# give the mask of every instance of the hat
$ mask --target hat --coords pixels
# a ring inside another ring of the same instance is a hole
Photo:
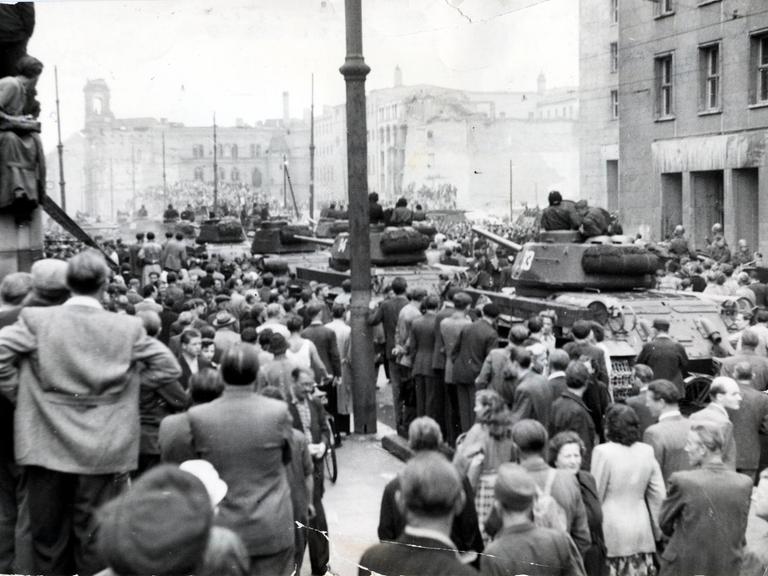
[[[562,196],[559,191],[551,191],[548,196],[548,203],[551,205],[556,206],[561,204],[562,200]]]
[[[536,485],[530,473],[518,464],[506,463],[499,466],[494,491],[495,496],[501,506],[510,511],[524,511],[531,506],[537,493]]]
[[[220,328],[228,326],[234,324],[236,320],[229,312],[225,311],[221,311],[216,314],[216,316],[212,324],[214,328]]]
[[[213,510],[208,492],[202,482],[193,475],[171,465],[160,465],[148,471],[138,479],[129,491],[104,506],[99,513],[98,549],[103,559],[113,571],[119,574],[154,574],[159,576],[194,573],[202,561],[212,524]]]
[[[179,468],[197,477],[204,485],[211,499],[212,506],[215,507],[223,500],[227,493],[228,489],[228,485],[220,477],[217,471],[211,463],[205,460],[199,459],[188,460],[180,464]]]
[[[668,331],[670,327],[670,323],[667,319],[661,318],[656,318],[653,322],[653,328],[657,330],[664,331]]]
[[[56,259],[42,259],[34,263],[31,269],[33,290],[39,295],[45,297],[55,297],[61,295],[62,292],[69,292],[66,280],[67,264],[65,261]]]
[[[214,300],[215,304],[219,304],[223,302],[226,302],[231,300],[231,296],[226,294],[222,294],[215,296]]]
[[[496,318],[499,316],[500,312],[499,308],[496,304],[492,303],[487,303],[483,308],[483,315],[489,318]]]

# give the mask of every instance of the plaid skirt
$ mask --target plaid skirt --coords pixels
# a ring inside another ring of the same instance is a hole
[[[485,546],[491,541],[491,537],[485,532],[485,524],[493,508],[494,502],[494,488],[497,476],[496,473],[487,473],[481,475],[475,491],[475,504],[478,520]]]

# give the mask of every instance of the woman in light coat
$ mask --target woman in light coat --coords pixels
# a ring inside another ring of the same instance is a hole
[[[638,417],[631,407],[617,403],[607,412],[606,423],[607,443],[597,446],[592,453],[591,472],[596,482],[603,513],[603,531],[607,554],[607,561],[611,576],[654,576],[656,572],[654,563],[655,543],[659,538],[658,518],[662,502],[666,496],[662,473],[651,446],[639,441],[640,434]]]

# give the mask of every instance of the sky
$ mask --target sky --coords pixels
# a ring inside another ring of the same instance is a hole
[[[162,117],[189,125],[209,125],[215,111],[219,125],[233,125],[238,117],[250,124],[262,119],[282,117],[282,91],[290,92],[291,116],[300,117],[311,101],[311,74],[315,77],[315,109],[344,102],[345,84],[338,70],[345,58],[344,1],[340,0],[45,0],[36,2],[37,27],[27,50],[47,66],[38,87],[46,150],[56,142],[54,66],[58,69],[63,138],[81,129],[84,115],[83,87],[87,79],[104,78],[110,86],[112,112],[118,117]],[[395,66],[401,66],[404,84],[429,84],[482,91],[535,89],[538,73],[546,73],[548,87],[578,85],[578,2],[574,0],[363,0],[363,53],[371,70],[365,87],[372,89],[392,86]]]

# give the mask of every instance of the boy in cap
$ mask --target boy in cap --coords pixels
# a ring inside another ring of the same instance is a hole
[[[503,529],[485,550],[481,558],[481,574],[499,576],[509,574],[583,576],[585,572],[579,552],[574,542],[567,533],[553,529],[536,526],[534,522],[534,508],[538,493],[537,485],[527,470],[518,464],[506,463],[499,467],[494,490],[496,507],[502,519]]]

